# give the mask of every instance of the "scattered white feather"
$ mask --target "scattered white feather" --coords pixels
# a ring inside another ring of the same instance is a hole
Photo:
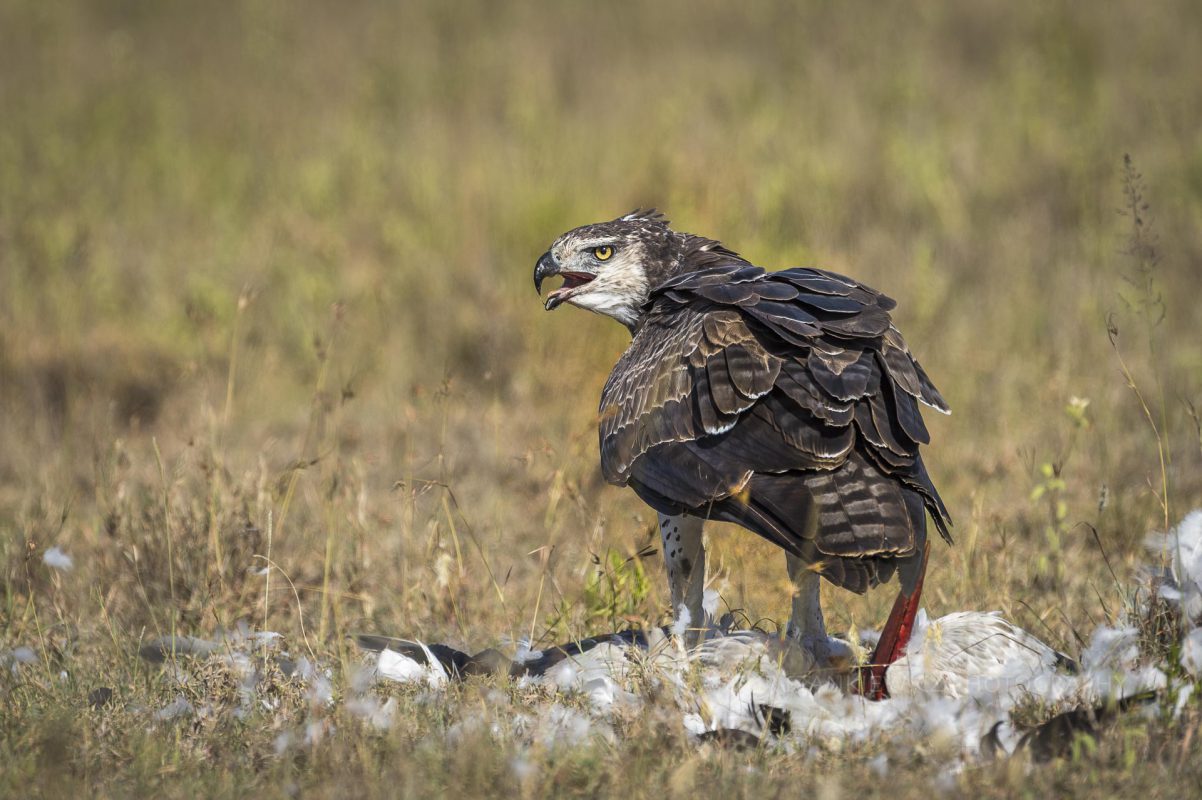
[[[182,716],[191,715],[195,713],[194,706],[181,695],[175,698],[172,702],[155,712],[154,716],[157,720],[166,721],[172,720]]]
[[[1182,665],[1194,678],[1202,678],[1202,627],[1194,629],[1187,634],[1183,642],[1181,659]]]
[[[294,742],[294,734],[290,731],[284,731],[275,737],[273,744],[273,748],[276,756],[282,756],[290,749]]]
[[[320,669],[307,658],[303,656],[296,664],[293,675],[307,685],[306,696],[310,704],[315,707],[334,705],[334,689],[331,679],[331,672],[328,668]]]
[[[45,551],[43,555],[43,563],[50,568],[62,571],[70,571],[73,567],[73,558],[57,546],[53,546]]]
[[[676,617],[670,629],[673,636],[682,636],[688,631],[692,624],[692,616],[686,604],[682,603],[678,605]]]
[[[1150,550],[1164,557],[1169,566],[1167,571],[1157,575],[1156,588],[1161,597],[1177,605],[1186,619],[1195,624],[1202,623],[1202,509],[1190,512],[1172,532],[1151,535],[1145,540]]]
[[[352,666],[348,683],[351,694],[356,695],[370,690],[378,678],[387,678],[378,671],[378,656],[375,665],[367,664]]]
[[[519,755],[511,759],[510,764],[510,768],[515,778],[520,782],[524,782],[533,778],[538,772],[538,766],[529,759]]]
[[[683,605],[668,633],[651,628],[645,648],[609,641],[559,661],[543,674],[522,676],[517,683],[543,701],[517,710],[507,692],[487,692],[482,713],[468,712],[448,726],[445,739],[453,746],[476,734],[517,744],[513,773],[520,781],[531,775],[525,747],[559,748],[601,739],[612,742],[630,714],[671,713],[691,738],[726,728],[772,738],[783,751],[813,758],[855,744],[877,745],[891,741],[950,755],[942,782],[953,790],[965,764],[982,753],[982,737],[990,733],[1005,752],[1014,752],[1021,734],[1009,720],[1015,704],[1033,699],[1048,705],[1096,702],[1161,688],[1180,714],[1195,692],[1192,683],[1168,680],[1169,665],[1151,663],[1140,651],[1136,621],[1145,608],[1095,630],[1081,655],[1081,674],[1065,674],[1063,658],[1048,645],[993,612],[958,612],[932,620],[921,610],[905,654],[885,673],[890,698],[873,703],[849,691],[851,672],[829,666],[849,663],[850,645],[840,640],[799,642],[763,632],[708,630],[704,641],[689,649],[681,636],[695,622]],[[397,681],[425,688],[415,702],[444,703],[450,677],[426,644],[414,641],[413,657],[385,648],[369,666],[348,674],[343,708],[381,731],[396,724],[397,699],[382,700],[370,690],[377,680]],[[1202,512],[1195,512],[1153,543],[1165,549],[1167,566],[1157,578],[1162,597],[1179,605],[1186,628],[1181,644],[1181,667],[1193,677],[1202,677],[1202,608],[1191,616],[1194,601],[1202,602]],[[243,627],[212,642],[176,636],[175,648],[194,657],[223,659],[240,678],[238,710],[274,713],[282,707],[276,694],[260,692],[262,647],[272,648],[272,658],[287,659],[282,636]],[[333,729],[327,709],[337,702],[330,671],[301,657],[288,674],[304,682],[310,717],[306,725],[276,737],[276,753],[322,741]],[[182,696],[153,714],[159,720],[213,712],[207,705],[195,710]],[[0,653],[0,666],[35,662],[37,655],[28,647]],[[530,664],[544,655],[523,641],[515,648],[518,664]],[[890,758],[883,752],[867,764],[879,778],[889,774]],[[718,594],[707,591],[704,603],[707,619],[716,614]],[[186,659],[165,667],[180,669],[179,680],[188,681]],[[871,646],[875,633],[862,634],[859,646]]]
[[[306,724],[305,729],[304,744],[308,747],[312,747],[317,745],[328,735],[334,733],[334,726],[325,719],[313,719]]]
[[[33,649],[27,646],[19,646],[11,651],[12,658],[16,663],[28,665],[36,663],[38,659],[37,655]]]
[[[394,723],[397,704],[395,696],[382,703],[375,695],[366,694],[347,701],[345,708],[348,712],[362,719],[376,729],[381,731],[390,729]]]
[[[526,637],[522,637],[518,642],[514,658],[517,663],[523,664],[536,661],[544,656],[543,651],[532,649],[530,640]]]
[[[283,634],[273,631],[255,631],[243,634],[245,640],[253,647],[266,647],[270,648],[280,646],[283,642]]]
[[[695,737],[699,736],[709,730],[701,715],[694,712],[683,714],[682,724],[687,733]]]
[[[1024,698],[1036,697],[1049,704],[1068,699],[1086,702],[1166,685],[1164,673],[1152,665],[1139,665],[1135,630],[1122,625],[1098,630],[1087,652],[1088,669],[1076,676],[1060,672],[1058,654],[1036,637],[1004,620],[998,613],[958,612],[933,621],[922,611],[904,657],[886,672],[891,698],[876,703],[850,693],[812,651],[818,643],[803,643],[758,631],[714,632],[696,648],[686,650],[680,638],[650,631],[645,649],[607,642],[557,663],[543,674],[523,677],[518,684],[583,697],[590,713],[510,717],[508,724],[493,723],[489,730],[494,739],[505,733],[525,741],[548,743],[552,730],[556,741],[582,740],[620,709],[647,709],[649,703],[669,702],[679,710],[681,727],[693,737],[718,729],[736,729],[758,736],[769,735],[769,718],[788,717],[790,732],[777,731],[779,744],[789,750],[811,747],[837,751],[848,743],[865,743],[899,737],[910,743],[931,742],[973,758],[980,753],[982,738],[992,730],[1005,751],[1013,751],[1020,735],[1009,722],[1010,710]],[[390,672],[411,683],[427,674],[425,666],[396,655],[403,669],[376,669],[381,678]],[[823,649],[845,654],[847,643],[831,638]],[[458,740],[469,731],[463,719],[447,735]],[[477,731],[485,722],[476,720],[469,728]]]
[[[1195,685],[1190,682],[1179,687],[1177,697],[1174,706],[1173,718],[1179,718],[1194,693]]]
[[[613,731],[607,724],[594,722],[590,717],[572,708],[555,702],[541,714],[536,723],[537,732],[535,740],[547,750],[552,750],[578,746],[593,738],[599,738],[613,741]]]
[[[934,788],[939,792],[945,795],[950,795],[956,792],[959,772],[960,773],[959,769],[948,769],[937,774],[933,781]]]
[[[1123,625],[1116,627],[1102,625],[1094,630],[1089,644],[1082,654],[1082,665],[1088,671],[1120,670],[1134,667],[1139,658],[1139,630],[1133,625]]]

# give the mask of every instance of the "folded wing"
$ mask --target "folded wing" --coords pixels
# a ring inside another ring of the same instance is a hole
[[[600,413],[602,469],[609,482],[631,486],[656,510],[736,522],[807,560],[833,583],[861,592],[901,571],[903,585],[916,577],[915,564],[924,544],[927,512],[949,542],[948,515],[922,463],[919,448],[930,441],[919,404],[947,413],[947,406],[890,321],[893,300],[842,275],[814,269],[794,269],[772,273],[738,263],[685,274],[662,285],[652,295],[650,311],[603,389]]]

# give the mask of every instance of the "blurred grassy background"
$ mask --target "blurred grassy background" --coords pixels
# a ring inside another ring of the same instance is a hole
[[[572,309],[546,315],[531,288],[532,262],[562,230],[644,206],[665,209],[678,228],[716,237],[763,266],[818,265],[853,275],[899,299],[898,324],[956,412],[933,422],[929,466],[956,520],[957,547],[935,547],[927,604],[933,612],[993,607],[1064,648],[1120,603],[1087,521],[1124,577],[1140,558],[1143,533],[1165,526],[1157,443],[1107,337],[1107,319],[1168,447],[1169,519],[1202,502],[1202,443],[1186,403],[1202,401],[1198,297],[1202,241],[1202,10],[1198,3],[778,3],[739,7],[717,2],[312,3],[259,0],[234,4],[4,0],[0,4],[0,523],[3,638],[25,640],[38,622],[85,652],[174,626],[196,633],[263,616],[259,555],[270,555],[297,587],[274,581],[267,625],[339,649],[347,632],[366,629],[484,646],[505,637],[580,634],[612,623],[587,612],[584,587],[607,550],[630,556],[648,543],[653,518],[632,494],[601,483],[594,422],[599,389],[628,336],[618,325]],[[787,614],[783,558],[750,536],[717,526],[711,538],[716,587],[753,619]],[[1132,221],[1121,214],[1124,152],[1144,175],[1160,260],[1148,274],[1128,251]],[[828,593],[831,627],[880,625],[892,591],[861,598]],[[655,559],[610,615],[660,616],[668,597]],[[57,543],[76,558],[62,581],[40,565],[40,552]]]

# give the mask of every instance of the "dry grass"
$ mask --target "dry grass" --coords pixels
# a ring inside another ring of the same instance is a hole
[[[1124,603],[1100,549],[1124,582],[1140,558],[1142,535],[1202,503],[1202,445],[1187,403],[1202,403],[1198,299],[1202,200],[1202,14],[1196,4],[928,4],[917,10],[866,3],[792,5],[511,3],[338,4],[60,3],[0,2],[0,647],[33,646],[40,666],[0,680],[2,791],[200,794],[303,790],[312,794],[636,792],[658,785],[742,795],[857,790],[870,780],[859,758],[829,754],[816,764],[764,754],[697,753],[667,721],[639,720],[621,743],[531,755],[541,768],[522,782],[505,748],[478,741],[448,747],[442,735],[455,711],[488,702],[488,686],[469,684],[442,709],[404,696],[405,724],[384,735],[342,718],[323,746],[279,760],[271,742],[306,703],[283,689],[284,721],[219,715],[174,726],[148,720],[178,689],[135,656],[140,639],[161,633],[205,634],[243,622],[287,633],[292,650],[348,666],[348,632],[384,632],[473,645],[589,633],[620,617],[661,618],[668,602],[655,560],[608,598],[597,588],[595,556],[612,569],[650,542],[651,517],[632,494],[602,485],[596,463],[595,398],[627,334],[618,326],[570,309],[544,315],[529,285],[534,258],[565,228],[651,204],[668,210],[679,227],[717,237],[764,265],[816,264],[855,275],[899,299],[898,322],[956,412],[934,422],[930,468],[957,521],[957,547],[936,549],[928,587],[931,612],[995,607],[1051,643],[1075,653],[1077,637]],[[1197,708],[1174,726],[1135,725],[1107,742],[1088,768],[1053,764],[1032,777],[1003,764],[960,778],[964,792],[1001,794],[1016,788],[1157,794],[1176,781],[1198,782]],[[711,538],[715,586],[752,619],[786,616],[783,559],[752,537],[716,527]],[[832,627],[880,625],[891,599],[882,591],[866,598],[827,594]],[[1155,234],[1136,236],[1123,208],[1123,153],[1136,157]],[[72,572],[47,570],[40,555],[55,544],[75,557]],[[98,685],[116,688],[117,705],[87,712],[84,697]],[[920,761],[899,785],[922,792],[932,769]]]

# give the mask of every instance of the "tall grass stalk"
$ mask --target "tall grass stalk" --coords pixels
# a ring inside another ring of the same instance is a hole
[[[1144,324],[1150,370],[1153,376],[1159,413],[1154,413],[1118,345],[1119,330],[1112,314],[1107,323],[1108,337],[1127,385],[1135,395],[1156,441],[1160,475],[1160,490],[1152,489],[1162,510],[1164,530],[1168,531],[1171,524],[1169,470],[1171,457],[1167,436],[1167,406],[1161,372],[1161,359],[1157,351],[1155,331],[1164,320],[1167,309],[1156,279],[1156,269],[1160,261],[1157,238],[1153,230],[1142,174],[1136,170],[1132,157],[1125,153],[1123,161],[1123,184],[1124,206],[1120,212],[1130,220],[1130,228],[1125,253],[1131,260],[1133,272],[1124,278],[1136,291],[1135,298],[1125,301],[1140,317]]]
[[[273,509],[267,508],[267,542],[265,562],[269,565],[265,568],[264,575],[263,616],[262,631],[272,630],[269,623],[270,601],[270,591],[272,555],[272,550],[274,535],[274,527]],[[264,658],[266,657],[267,645],[265,640],[263,647]]]

